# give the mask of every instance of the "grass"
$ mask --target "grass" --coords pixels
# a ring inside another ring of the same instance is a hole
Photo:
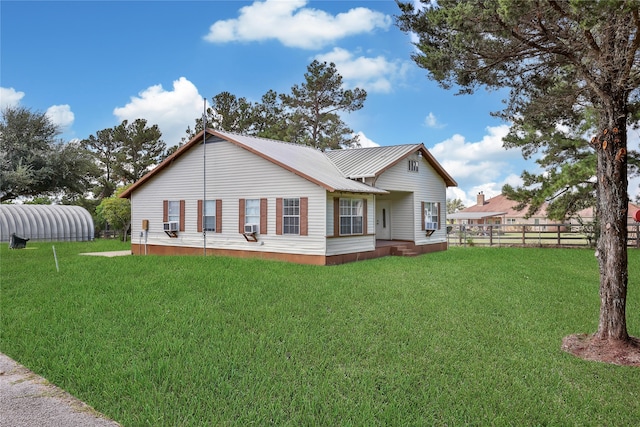
[[[78,256],[80,252],[123,249],[121,242],[104,241],[85,243],[55,243],[61,271],[56,272],[50,243],[30,243],[25,250],[9,251],[4,244],[0,249],[0,350],[126,426],[161,425],[632,425],[640,424],[640,369],[583,361],[560,351],[561,338],[572,333],[596,331],[599,304],[597,264],[592,250],[523,248],[457,248],[413,258],[392,257],[332,267],[321,267],[225,257],[141,257],[102,258]],[[631,335],[640,336],[640,252],[630,251],[629,270],[628,324]]]

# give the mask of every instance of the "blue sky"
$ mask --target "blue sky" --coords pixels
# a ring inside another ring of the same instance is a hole
[[[534,170],[535,164],[523,160],[519,150],[503,150],[501,140],[509,126],[489,114],[502,108],[502,92],[480,92],[471,96],[456,96],[454,91],[446,91],[427,78],[426,71],[417,67],[409,57],[414,50],[411,37],[397,29],[393,16],[400,13],[394,1],[348,1],[270,0],[248,1],[0,1],[0,106],[20,105],[48,114],[63,130],[62,139],[84,138],[127,119],[145,118],[151,124],[158,124],[168,146],[177,144],[202,113],[203,102],[225,90],[254,102],[270,89],[284,94],[303,81],[307,65],[315,59],[335,63],[348,88],[361,87],[369,93],[363,109],[343,117],[349,126],[361,136],[362,145],[391,145],[423,142],[460,185],[448,190],[448,196],[461,199],[470,206],[479,190],[490,196],[497,195],[504,183],[518,184],[523,169]]]

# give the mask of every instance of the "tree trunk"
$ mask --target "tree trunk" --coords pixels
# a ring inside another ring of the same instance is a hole
[[[599,261],[600,283],[600,310],[598,330],[593,338],[604,340],[629,341],[626,322],[626,302],[628,278],[627,243],[627,213],[628,209],[627,174],[627,155],[626,109],[622,108],[609,114],[606,122],[601,125],[601,132],[592,140],[597,153],[597,187],[598,201],[596,214],[600,224],[600,235],[597,245],[596,257]]]

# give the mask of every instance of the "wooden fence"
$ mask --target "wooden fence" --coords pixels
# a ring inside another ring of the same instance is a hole
[[[566,247],[595,247],[595,235],[592,228],[588,225],[566,224],[559,223],[542,225],[526,224],[463,225],[456,224],[447,226],[447,237],[449,246],[511,246]],[[628,223],[627,247],[640,248],[640,223]]]

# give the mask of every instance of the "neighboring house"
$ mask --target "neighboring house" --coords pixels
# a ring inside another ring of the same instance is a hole
[[[578,217],[585,221],[593,221],[594,217],[594,208],[588,208],[580,211],[575,214],[572,218],[572,222],[575,223]],[[628,206],[627,215],[627,220],[628,224],[635,224],[638,222],[636,219],[637,212],[640,211],[640,206],[629,202]]]
[[[132,254],[202,254],[248,256],[321,265],[336,264],[406,252],[423,253],[446,249],[446,188],[457,184],[422,144],[339,150],[322,152],[310,147],[208,129],[200,133],[120,195],[131,200],[132,218]]]
[[[527,211],[526,207],[522,212],[515,209],[518,202],[508,199],[505,195],[501,194],[486,200],[484,195],[481,191],[477,196],[477,204],[448,216],[449,221],[454,224],[461,224],[481,227],[491,225],[502,225],[503,231],[516,231],[509,229],[509,226],[514,225],[530,224],[532,226],[543,226],[547,224],[557,224],[557,221],[549,220],[546,216],[546,205],[545,203],[537,214],[529,218],[525,218]]]
[[[594,208],[588,208],[580,211],[566,221],[549,220],[546,215],[547,203],[543,204],[539,212],[529,218],[525,218],[527,208],[520,211],[514,209],[518,202],[508,199],[503,193],[487,200],[481,191],[477,196],[477,204],[447,216],[451,224],[462,224],[474,227],[482,227],[501,223],[503,231],[521,231],[521,225],[529,225],[534,229],[541,231],[557,231],[556,225],[560,223],[578,225],[578,218],[585,221],[592,221],[594,217]],[[635,216],[640,207],[629,202],[627,215],[629,223],[636,223]]]

